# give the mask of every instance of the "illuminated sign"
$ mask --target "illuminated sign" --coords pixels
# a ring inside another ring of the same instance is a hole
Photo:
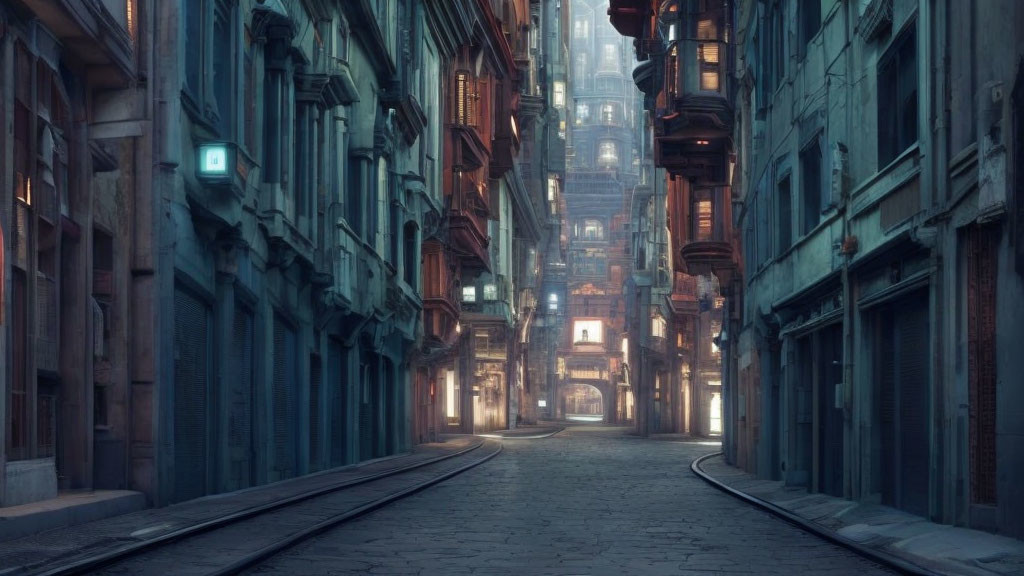
[[[197,163],[197,176],[202,179],[209,180],[225,180],[231,178],[231,171],[234,164],[234,148],[225,143],[208,143],[199,145]]]
[[[200,172],[207,174],[226,174],[227,170],[227,150],[225,146],[218,145],[212,146],[205,146],[200,149],[201,161]]]

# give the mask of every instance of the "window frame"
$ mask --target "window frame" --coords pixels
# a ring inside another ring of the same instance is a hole
[[[879,170],[889,165],[919,141],[921,134],[919,117],[921,105],[918,84],[920,73],[920,62],[917,49],[917,18],[913,17],[894,38],[878,61],[876,68],[877,106],[876,124],[878,143],[877,149]],[[913,76],[908,75],[909,70],[904,69],[905,61],[912,56]],[[912,109],[906,109],[913,95]],[[882,126],[891,127],[893,131],[883,131]],[[908,94],[902,92],[910,87]],[[883,85],[885,90],[883,98]]]

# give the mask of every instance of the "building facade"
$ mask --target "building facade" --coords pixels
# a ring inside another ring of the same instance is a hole
[[[1014,2],[956,3],[872,0],[860,2],[741,2],[735,5],[737,94],[735,135],[739,155],[736,179],[744,246],[742,314],[730,325],[731,396],[727,405],[728,458],[749,471],[815,492],[892,506],[937,521],[1022,536],[1024,459],[1018,451],[1021,428],[1014,411],[1021,401],[1020,386],[1015,386],[1022,326],[1020,253],[1022,72],[1024,8]]]
[[[327,2],[316,0],[244,0],[56,2],[14,1],[0,6],[0,107],[6,121],[0,139],[0,175],[5,191],[0,207],[0,348],[4,422],[0,506],[53,498],[63,489],[126,489],[142,492],[155,506],[252,486],[401,452],[451,429],[448,406],[459,406],[475,430],[514,425],[528,380],[524,375],[549,224],[545,196],[549,156],[546,97],[550,90],[537,63],[542,3],[511,0]],[[528,163],[519,160],[523,137],[540,144]],[[478,303],[462,306],[469,287],[480,290]],[[488,382],[494,371],[512,378]]]
[[[632,209],[635,248],[631,312],[630,373],[636,383],[638,408],[637,428],[640,433],[679,432],[707,435],[727,433],[719,413],[727,401],[727,373],[720,368],[729,332],[726,328],[738,301],[738,246],[733,232],[732,181],[735,158],[732,141],[733,112],[731,97],[734,90],[730,68],[732,15],[727,3],[665,0],[612,0],[608,9],[609,20],[620,34],[633,38],[637,63],[631,76],[643,96],[643,183],[634,194]]]

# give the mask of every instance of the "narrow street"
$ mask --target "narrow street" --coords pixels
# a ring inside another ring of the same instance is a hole
[[[693,475],[688,467],[693,458],[717,450],[717,443],[645,440],[627,434],[626,428],[579,425],[543,440],[504,440],[504,450],[497,458],[447,481],[295,547],[251,572],[261,574],[746,574],[883,574],[891,572],[715,490]]]

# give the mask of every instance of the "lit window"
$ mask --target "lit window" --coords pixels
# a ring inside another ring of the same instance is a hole
[[[553,87],[553,105],[557,108],[564,108],[565,104],[565,83],[560,81],[555,81]]]
[[[446,391],[446,415],[448,424],[459,424],[459,410],[460,400],[459,396],[460,388],[456,380],[454,371],[449,369],[445,373]]]
[[[558,296],[555,294],[550,294],[548,301],[548,307],[549,311],[557,311],[558,307]]]
[[[609,164],[617,163],[618,159],[617,148],[615,143],[606,141],[607,142],[601,142],[599,146],[599,162]]]
[[[706,241],[712,239],[712,204],[710,199],[706,200],[702,200],[697,203],[697,218],[698,220],[697,235],[697,241]]]
[[[458,71],[456,75],[455,97],[454,118],[455,123],[464,126],[476,126],[476,96],[472,79],[467,71]]]
[[[664,318],[658,310],[655,310],[651,317],[651,333],[652,337],[662,338],[666,338],[667,323]]]
[[[613,104],[608,103],[602,105],[601,114],[601,119],[602,123],[607,124],[613,124],[615,121],[615,108]]]
[[[710,415],[709,430],[711,434],[722,434],[722,423],[721,414],[722,410],[721,403],[721,393],[713,393],[710,403]]]
[[[548,176],[548,191],[547,198],[549,202],[555,202],[557,199],[557,192],[558,188],[557,183],[557,179],[552,176]]]
[[[492,283],[484,284],[483,297],[485,301],[490,301],[497,300],[497,292],[496,285]]]
[[[462,298],[464,302],[476,302],[476,286],[464,286],[463,291]]]
[[[603,325],[601,320],[578,320],[574,322],[573,332],[574,336],[573,341],[577,343],[603,343]]]
[[[719,91],[719,76],[718,72],[710,72],[706,71],[701,73],[701,90],[708,91]]]
[[[576,116],[577,122],[586,122],[589,118],[589,105],[586,103],[578,103],[576,107]]]

